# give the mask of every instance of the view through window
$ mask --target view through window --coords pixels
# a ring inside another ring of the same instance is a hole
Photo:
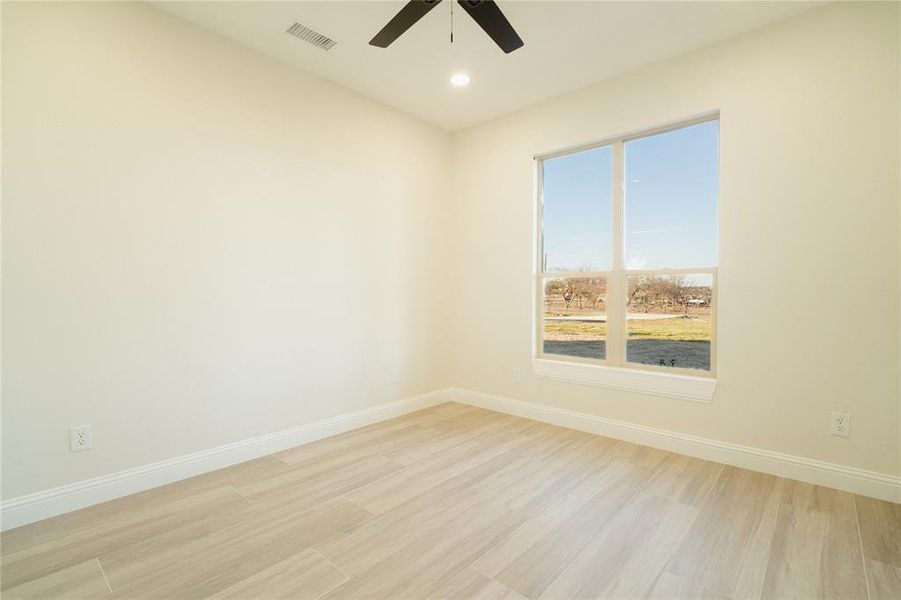
[[[676,128],[615,140],[592,148],[540,159],[539,278],[540,313],[538,355],[554,359],[662,370],[712,374],[715,366],[715,326],[717,233],[718,119],[710,119]]]

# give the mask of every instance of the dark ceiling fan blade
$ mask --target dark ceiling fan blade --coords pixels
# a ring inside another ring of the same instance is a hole
[[[379,47],[386,48],[443,0],[410,0],[368,44]]]
[[[458,2],[477,23],[505,53],[509,53],[523,46],[524,43],[495,2],[491,0],[458,0]]]

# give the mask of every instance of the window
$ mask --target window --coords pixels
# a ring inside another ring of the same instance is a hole
[[[538,264],[536,282],[536,359],[712,378],[715,373],[715,337],[717,253],[718,118],[713,118],[611,141],[585,149],[538,158]]]

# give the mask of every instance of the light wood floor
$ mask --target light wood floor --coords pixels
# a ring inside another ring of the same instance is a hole
[[[453,598],[901,598],[901,506],[578,432],[453,403],[449,403],[244,464],[6,532],[2,536],[2,598]]]

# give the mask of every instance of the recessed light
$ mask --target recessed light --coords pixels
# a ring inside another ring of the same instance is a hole
[[[457,87],[464,87],[468,86],[471,80],[470,76],[465,73],[455,73],[450,79],[451,84]]]

